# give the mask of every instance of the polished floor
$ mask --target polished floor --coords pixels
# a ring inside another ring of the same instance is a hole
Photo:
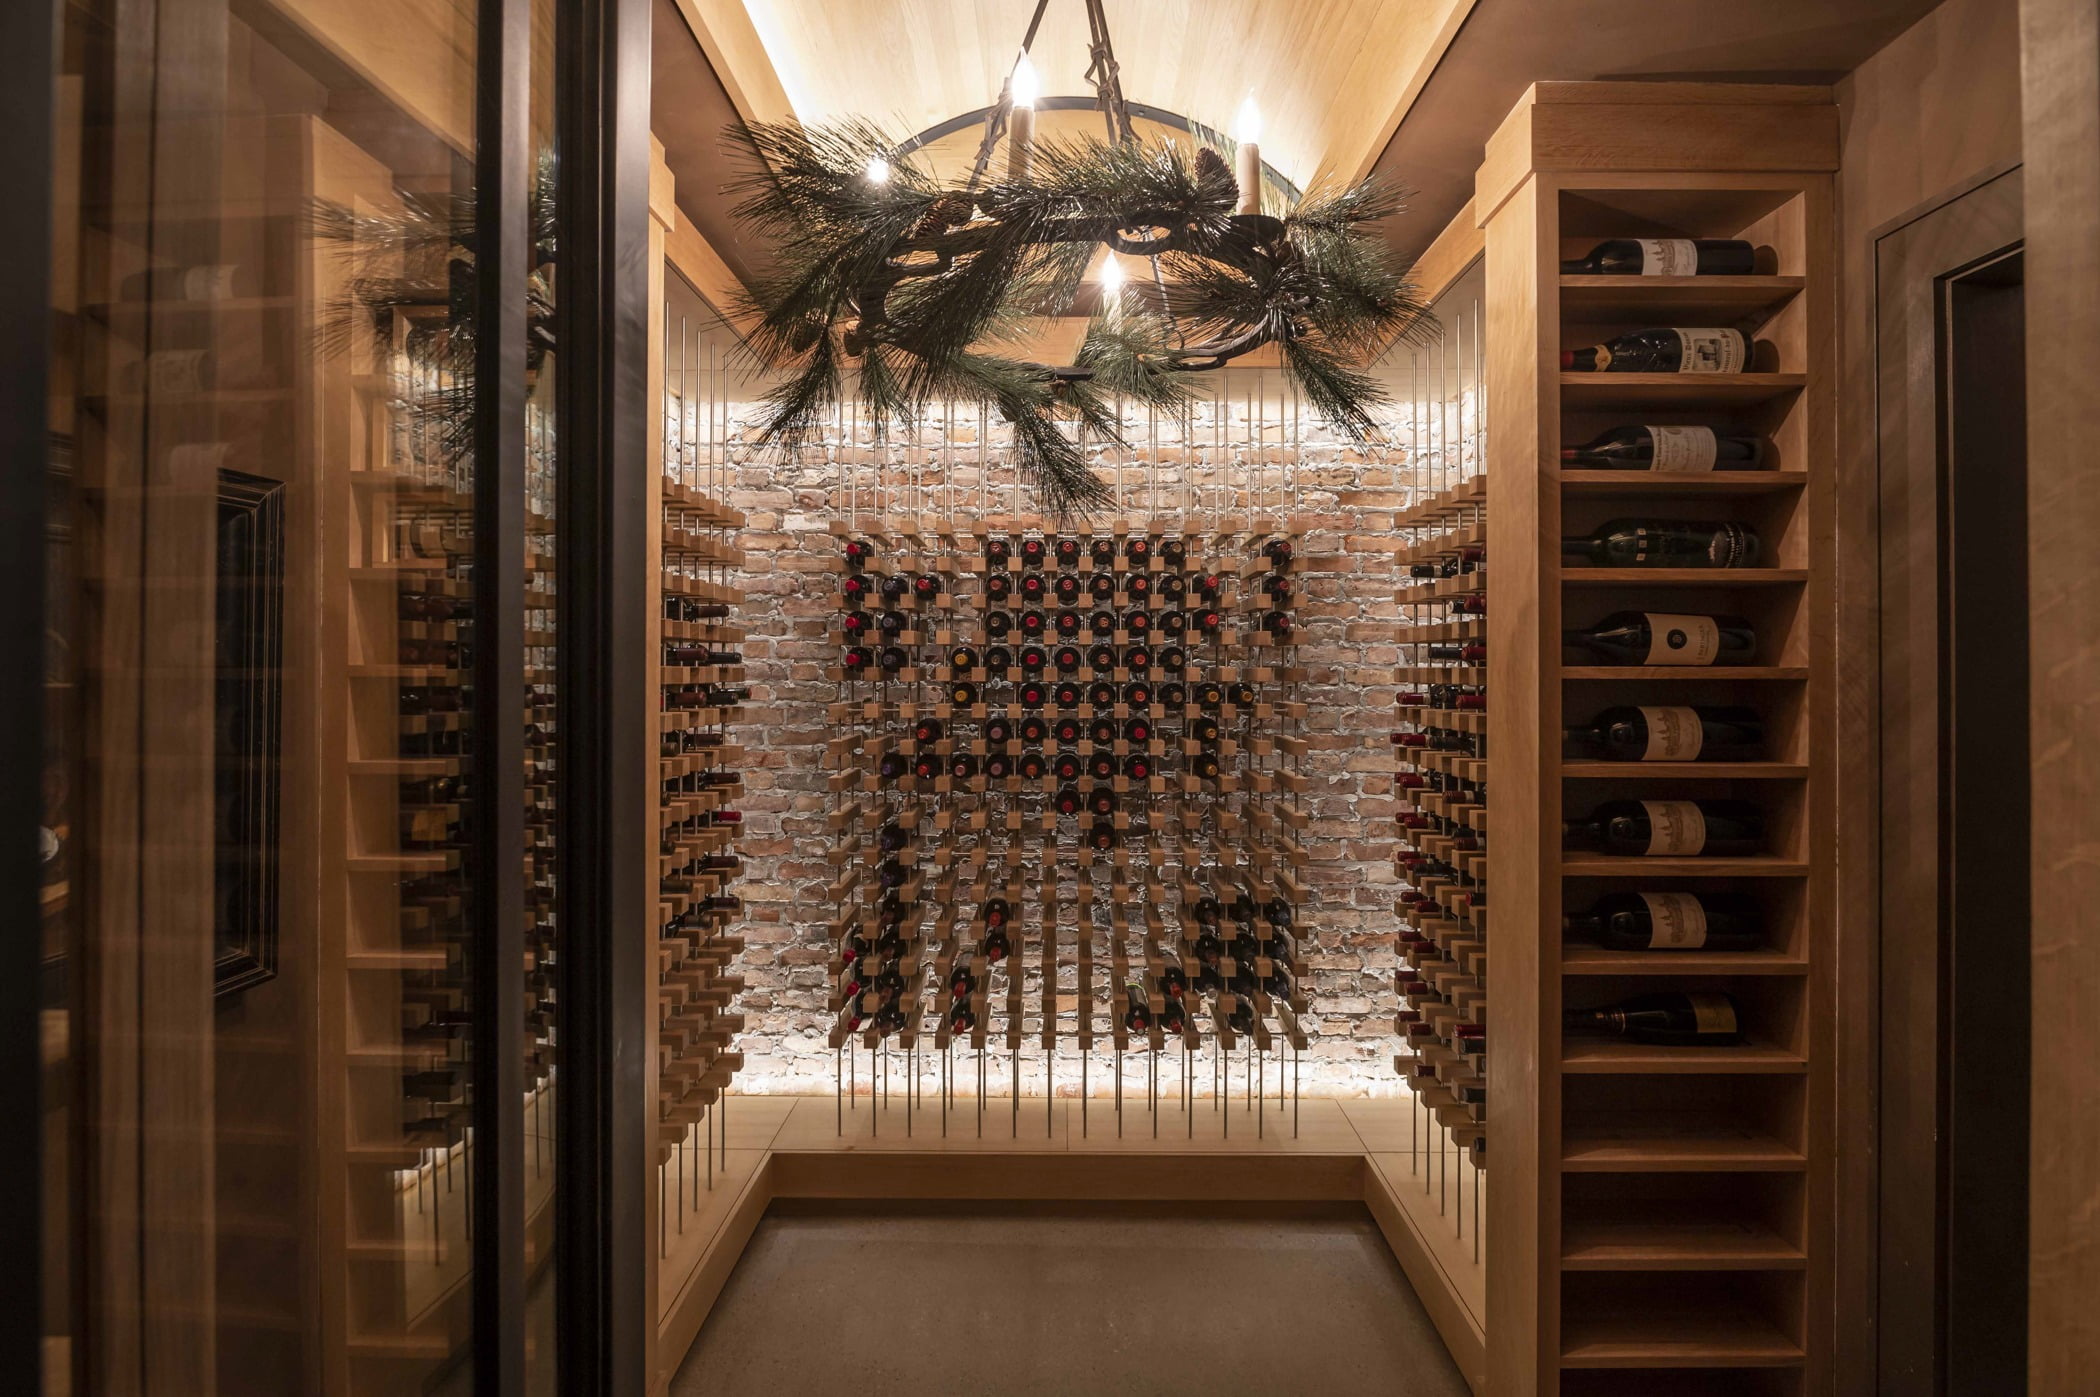
[[[671,1397],[776,1397],[780,1394],[1116,1394],[1120,1397],[1318,1392],[1324,1397],[1463,1397],[1465,1384],[1370,1216],[1357,1205],[1324,1205],[1257,1212],[1233,1208],[852,1204],[778,1204],[760,1224],[671,1387]]]

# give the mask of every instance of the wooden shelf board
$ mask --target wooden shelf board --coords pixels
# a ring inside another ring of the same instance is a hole
[[[1806,1357],[1799,1345],[1761,1318],[1746,1313],[1672,1312],[1666,1310],[1625,1315],[1569,1316],[1563,1318],[1561,1366],[1576,1369],[1789,1367],[1800,1365]]]
[[[1562,763],[1562,776],[1571,779],[1658,778],[1728,780],[1751,779],[1792,780],[1805,778],[1810,771],[1806,763],[1750,762],[1656,762],[1571,759]]]
[[[1686,876],[1730,877],[1801,877],[1810,872],[1808,862],[1769,855],[1736,858],[1627,856],[1570,852],[1562,857],[1561,872],[1565,877],[1663,877]]]
[[[1566,1172],[1637,1173],[1678,1172],[1802,1172],[1807,1160],[1795,1147],[1735,1123],[1652,1116],[1619,1118],[1575,1126],[1563,1131],[1561,1168]]]
[[[1808,1060],[1798,1052],[1754,1041],[1731,1046],[1659,1046],[1608,1040],[1575,1039],[1563,1044],[1562,1071],[1568,1074],[1669,1075],[1783,1075],[1805,1073]]]
[[[1629,1215],[1598,1218],[1570,1218],[1563,1224],[1561,1267],[1567,1271],[1695,1271],[1804,1270],[1806,1254],[1794,1243],[1761,1226],[1741,1220]]]
[[[1778,470],[1774,471],[1680,472],[1601,470],[1560,470],[1558,478],[1565,496],[1645,496],[1666,495],[1695,496],[1768,494],[1800,489],[1809,478],[1805,471]]]
[[[1617,975],[1749,975],[1794,976],[1805,975],[1809,969],[1807,961],[1773,952],[1617,951],[1591,945],[1569,945],[1562,954],[1562,973],[1569,976]]]
[[[1773,681],[1804,681],[1810,676],[1806,666],[1562,666],[1561,677],[1566,680],[1623,681],[1628,680],[1651,681],[1659,680],[1752,682]]]
[[[1752,406],[1800,391],[1808,384],[1805,373],[1744,374],[1657,374],[1564,372],[1559,375],[1562,405],[1571,410],[1629,408],[1707,408]]]
[[[1560,301],[1564,321],[1596,320],[1689,323],[1687,318],[1728,322],[1760,319],[1799,294],[1807,284],[1801,276],[1640,276],[1562,275],[1560,279]]]
[[[1595,568],[1573,567],[1561,569],[1560,579],[1564,585],[1581,587],[1702,588],[1724,589],[1800,585],[1808,580],[1808,570],[1785,568]]]

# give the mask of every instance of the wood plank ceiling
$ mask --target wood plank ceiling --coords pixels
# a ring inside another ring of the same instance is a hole
[[[1107,0],[1106,11],[1126,98],[1229,132],[1243,99],[1253,94],[1263,111],[1263,155],[1271,167],[1303,188],[1325,173],[1353,180],[1373,163],[1476,0]],[[775,80],[746,84],[753,107],[763,107],[775,89],[795,116],[811,124],[857,114],[877,121],[904,138],[995,101],[1035,5],[1027,0],[679,0],[713,58],[749,71],[753,34]],[[1087,22],[1083,0],[1051,0],[1031,54],[1047,96],[1091,97]]]

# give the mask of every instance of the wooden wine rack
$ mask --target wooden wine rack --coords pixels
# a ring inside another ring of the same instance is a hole
[[[1398,757],[1395,873],[1403,892],[1394,905],[1399,957],[1396,1030],[1403,1044],[1393,1063],[1435,1125],[1477,1171],[1486,1168],[1485,1053],[1479,1034],[1487,1020],[1486,660],[1484,654],[1488,586],[1485,553],[1486,480],[1475,475],[1397,514],[1397,568],[1404,581],[1395,595],[1404,619],[1398,637],[1405,661],[1395,672]]]
[[[1489,1205],[1489,1387],[1495,1392],[1787,1394],[1831,1391],[1833,668],[1831,187],[1837,119],[1824,88],[1540,83],[1491,140],[1474,202],[1487,233],[1490,393],[1499,418],[1490,456],[1486,533],[1498,587],[1488,619],[1489,741],[1496,760],[1488,882],[1499,935],[1489,979],[1489,1083],[1498,1183]],[[1642,858],[1562,851],[1561,822],[1608,798],[1749,799],[1765,813],[1767,852],[1746,858]],[[1756,952],[1618,952],[1562,940],[1561,921],[1607,891],[1748,892],[1764,911],[1767,945]],[[1766,724],[1766,760],[1735,763],[1589,763],[1565,758],[1557,734],[1611,704],[1748,704]],[[1613,667],[1564,656],[1560,634],[1619,610],[1743,615],[1759,635],[1755,663],[1727,668]],[[1623,515],[1745,521],[1764,539],[1766,566],[1739,570],[1587,569],[1561,565],[1557,541]],[[1622,423],[1736,425],[1777,445],[1776,469],[1705,474],[1558,469],[1560,448]],[[1562,1038],[1562,1010],[1668,989],[1726,992],[1737,1001],[1746,1038],[1736,1047],[1666,1047]],[[1556,374],[1556,352],[1648,326],[1742,327],[1760,343],[1749,373]],[[1690,278],[1558,276],[1557,267],[1607,237],[1743,237],[1771,251],[1769,275]]]
[[[1163,534],[1137,523],[1062,535],[1036,521],[990,519],[981,530],[837,522],[844,576],[870,589],[842,612],[871,626],[839,637],[870,661],[894,645],[905,664],[841,666],[825,762],[832,768],[833,896],[840,911],[830,926],[832,1046],[940,1053],[1004,1043],[1018,1084],[1020,1046],[1031,1035],[1054,1064],[1062,1012],[1071,1009],[1082,1074],[1098,1041],[1114,1050],[1120,1102],[1123,1053],[1216,1047],[1274,1061],[1307,1048],[1300,960],[1233,952],[1232,900],[1304,910],[1306,705],[1294,695],[1305,674],[1290,659],[1297,636],[1264,589],[1304,575],[1302,553],[1278,568],[1260,550],[1296,536],[1276,527],[1210,535]],[[1216,577],[1217,598],[1130,597],[1133,575],[1149,582]],[[1134,643],[1186,651],[1186,667],[1134,675],[1126,665]],[[1042,636],[988,634],[990,611],[1042,614]],[[1133,680],[1185,686],[1185,703],[1132,705],[1126,695]],[[1061,837],[1059,794],[1113,799],[1113,810],[1063,812],[1078,823],[1072,843]],[[1115,628],[1058,636],[1051,623],[1061,609],[1077,618],[1112,611]],[[1039,702],[1023,703],[1025,649],[1044,651]],[[884,578],[937,581],[937,595],[880,595]],[[1217,630],[1166,633],[1169,615],[1192,616],[1214,610]],[[1286,934],[1246,932],[1265,946],[1311,945],[1295,916]],[[1012,651],[1011,684],[984,668],[992,646]],[[1004,900],[1006,947],[995,957],[988,908]],[[1061,567],[1051,551],[1059,537],[1076,540],[1080,557]],[[849,541],[873,546],[866,567],[844,568]],[[1158,555],[1169,537],[1189,552],[1185,564],[1167,566]],[[949,663],[958,646],[977,650],[978,663],[964,673]],[[1077,647],[1076,667],[1061,674],[1052,661],[1060,647]],[[1047,550],[1041,567],[1023,566],[1023,547],[1034,540]],[[1061,603],[1054,592],[1059,577],[1077,579],[1079,596]],[[1005,578],[1014,595],[992,603],[985,579]],[[986,724],[1004,719],[1015,739],[988,742]],[[878,846],[884,828],[909,836],[902,850]],[[1115,664],[1097,668],[1089,651],[1112,646]],[[1127,556],[1131,539],[1150,542],[1149,561]],[[986,760],[1013,762],[1014,775],[987,775]],[[956,684],[976,685],[975,702],[956,702]],[[1115,690],[1108,705],[1086,691],[1099,683]],[[1196,912],[1208,898],[1222,909],[1207,923]],[[1069,703],[1052,697],[1060,682],[1078,686]],[[1011,550],[1004,563],[987,556],[994,539]],[[921,720],[939,724],[939,736],[916,737]],[[943,1106],[954,1093],[953,1076],[943,1073]],[[885,758],[909,768],[885,779]],[[1059,738],[1061,720],[1085,734]],[[1113,552],[1097,567],[1096,540]],[[1092,847],[1097,829],[1114,847]],[[1048,730],[1029,740],[1029,720]],[[976,770],[948,775],[956,760]],[[1133,1016],[1131,990],[1146,998]]]

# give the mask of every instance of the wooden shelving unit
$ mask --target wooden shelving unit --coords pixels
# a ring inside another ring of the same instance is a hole
[[[1491,140],[1474,202],[1487,233],[1489,385],[1498,425],[1489,450],[1486,533],[1501,589],[1488,619],[1489,744],[1496,757],[1488,885],[1498,929],[1487,1002],[1497,1186],[1489,1201],[1489,1389],[1500,1392],[1809,1394],[1831,1391],[1833,689],[1831,169],[1836,165],[1835,116],[1824,88],[1540,83]],[[1750,952],[1614,951],[1564,938],[1561,921],[1605,892],[1744,892],[1760,904],[1766,944]],[[1737,703],[1760,711],[1768,748],[1762,760],[1703,763],[1580,760],[1564,754],[1557,734],[1612,705]],[[1609,798],[1750,800],[1765,812],[1765,850],[1740,858],[1627,856],[1563,850],[1562,824]],[[1561,635],[1618,610],[1742,615],[1759,635],[1754,664],[1700,668],[1605,666],[1561,645]],[[1741,521],[1764,540],[1763,566],[1739,570],[1583,568],[1563,563],[1556,541],[1627,516]],[[1561,448],[1623,423],[1729,426],[1775,443],[1774,469],[1709,474],[1557,469]],[[1562,1034],[1562,1011],[1673,988],[1731,995],[1745,1032],[1732,1047],[1661,1047]],[[1721,325],[1752,335],[1754,373],[1722,374],[1556,373],[1556,352],[1649,327]],[[1656,278],[1555,275],[1555,268],[1608,237],[1742,237],[1763,247],[1770,276]]]

